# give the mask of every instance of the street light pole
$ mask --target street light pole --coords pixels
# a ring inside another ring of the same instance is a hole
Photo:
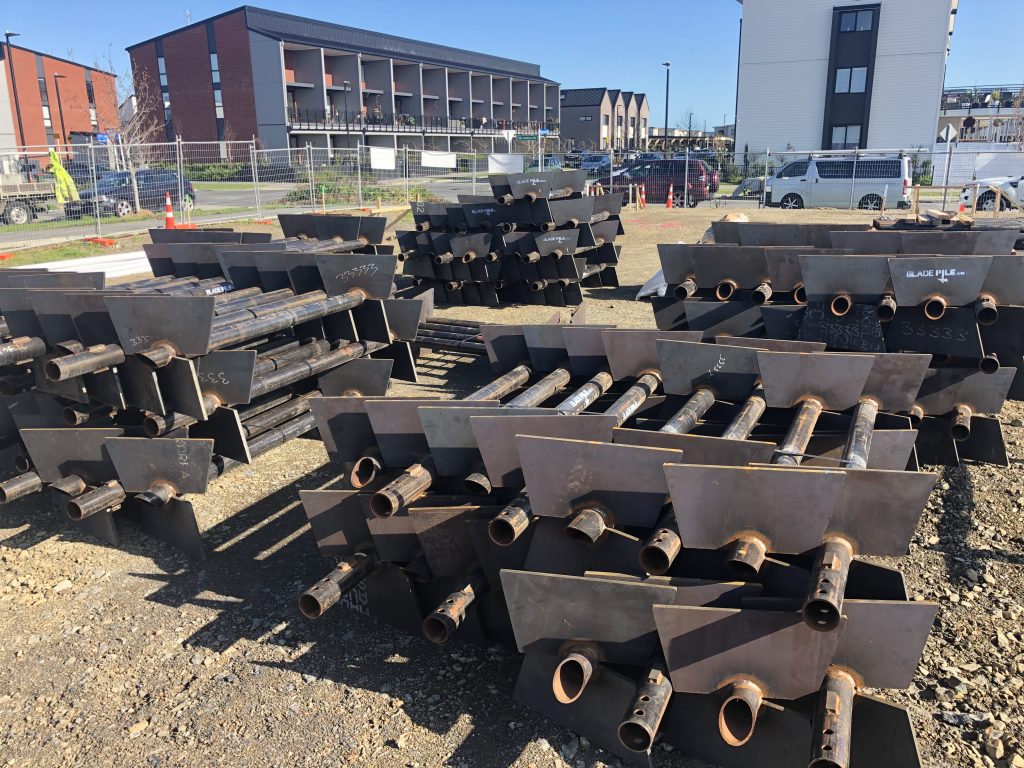
[[[20,35],[20,33],[9,31],[5,31],[4,35],[6,43],[6,52],[12,85],[12,89],[15,105],[19,133],[20,143],[24,147],[25,141],[20,105],[17,88],[17,82],[14,71],[13,60],[10,38],[15,37]]]
[[[343,90],[344,110],[345,131],[346,141],[346,148],[348,148],[349,140],[350,140],[349,133],[348,101],[348,92],[351,85],[350,81],[345,80],[343,82],[344,92]]]
[[[664,128],[663,147],[667,158],[668,140],[669,110],[669,87],[671,62],[667,61],[663,62],[663,64],[666,68],[665,104]]]
[[[59,82],[61,79],[65,79],[66,75],[54,74],[55,89],[55,93],[57,104],[58,114],[60,122],[61,134],[61,144],[66,144],[68,141],[63,116],[60,92]]]

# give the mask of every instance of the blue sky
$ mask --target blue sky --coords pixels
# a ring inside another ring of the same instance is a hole
[[[664,119],[664,60],[672,61],[669,123],[685,125],[692,110],[694,128],[733,120],[740,4],[733,0],[677,0],[669,3],[632,6],[606,0],[502,0],[495,2],[436,0],[390,0],[386,3],[347,3],[310,0],[301,3],[263,0],[259,6],[334,22],[539,63],[543,74],[567,87],[607,86],[647,93],[651,104],[651,124],[660,126]],[[85,63],[105,65],[109,53],[119,74],[127,71],[128,59],[123,47],[186,24],[186,11],[195,22],[237,6],[233,3],[210,0],[153,0],[129,4],[113,3],[84,5],[79,1],[57,0],[38,5],[7,0],[0,21],[4,28],[22,33],[18,44]],[[961,0],[947,74],[947,85],[956,86],[1024,82],[1024,64],[1018,55],[1020,30],[1024,28],[1024,2]],[[624,13],[637,8],[636,22],[628,19]],[[1008,51],[1009,55],[992,57],[992,51]]]

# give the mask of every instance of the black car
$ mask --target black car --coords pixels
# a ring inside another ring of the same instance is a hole
[[[79,200],[67,203],[65,207],[65,215],[69,218],[80,218],[85,215],[94,215],[97,205],[101,216],[113,215],[121,217],[136,213],[135,198],[130,171],[117,171],[104,174],[94,187],[81,190]],[[178,172],[163,170],[139,170],[135,174],[138,191],[138,198],[141,209],[156,211],[163,210],[166,194],[170,193],[173,206],[180,210],[181,188],[184,192],[184,209],[191,209],[196,199],[195,191],[188,179],[184,179],[179,186]]]

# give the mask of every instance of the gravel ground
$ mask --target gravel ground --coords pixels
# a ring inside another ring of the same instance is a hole
[[[296,610],[297,595],[329,567],[318,555],[298,500],[298,489],[330,487],[338,478],[319,442],[297,439],[214,483],[209,493],[193,500],[212,555],[199,565],[122,523],[123,549],[108,548],[74,535],[40,495],[21,500],[0,512],[0,766],[138,765],[355,766],[490,766],[600,768],[620,761],[511,701],[518,658],[502,648],[439,648],[340,609],[311,624]],[[1013,462],[1007,470],[982,466],[945,470],[907,557],[891,562],[902,568],[914,599],[938,600],[941,609],[912,689],[886,694],[912,711],[925,766],[1024,766],[1024,525],[1020,520],[1024,499],[1024,406],[1013,402],[1001,414]],[[630,301],[638,286],[657,268],[657,242],[694,241],[722,210],[652,211],[626,214],[622,288],[589,291],[589,321],[651,326],[650,306]],[[485,363],[451,355],[425,355],[421,385],[395,387],[395,392],[459,396],[489,377]],[[539,307],[492,309],[458,307],[437,314],[489,321],[541,321],[554,311]],[[752,219],[831,221],[865,217],[856,212],[747,212]],[[698,764],[660,746],[654,750],[658,766],[698,768]]]

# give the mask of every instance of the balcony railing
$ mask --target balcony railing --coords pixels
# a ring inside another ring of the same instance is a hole
[[[996,86],[981,86],[944,89],[941,99],[940,109],[944,112],[969,112],[983,110],[992,110],[998,112],[1002,112],[1015,109],[1015,103],[1019,104],[1024,96],[1024,85],[1000,85]]]
[[[288,109],[288,122],[292,129],[362,132],[407,133],[474,134],[499,135],[501,131],[511,129],[521,133],[535,133],[540,129],[546,129],[551,133],[557,133],[559,129],[558,121],[521,121],[428,116],[400,113],[393,114],[373,112],[366,114],[329,109],[293,109]]]

